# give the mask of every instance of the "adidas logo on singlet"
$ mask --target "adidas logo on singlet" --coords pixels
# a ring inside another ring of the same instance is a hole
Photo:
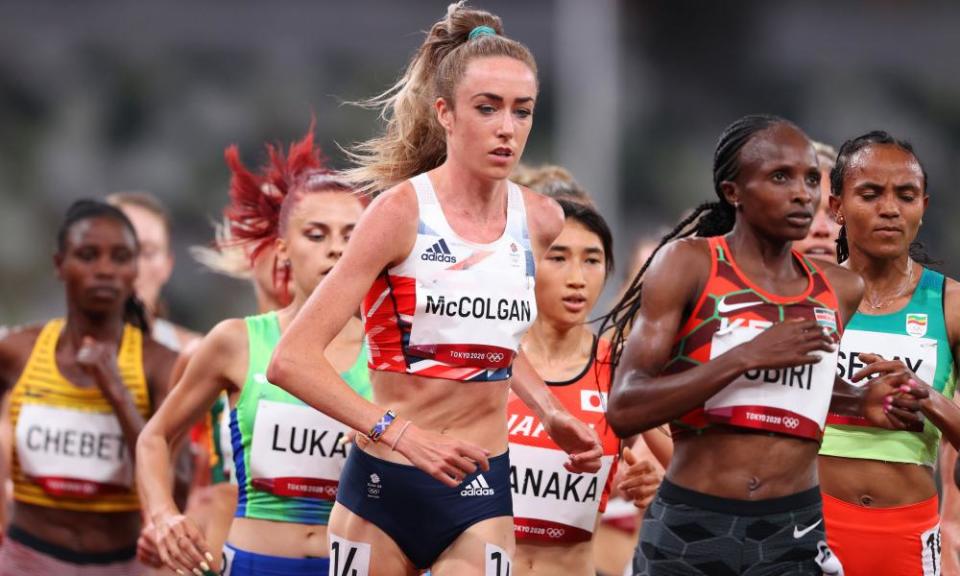
[[[421,255],[421,259],[425,261],[433,261],[449,263],[456,263],[457,259],[452,253],[442,237],[438,242],[427,248]]]
[[[495,490],[490,487],[481,473],[464,489],[460,493],[461,496],[489,496],[494,495]]]

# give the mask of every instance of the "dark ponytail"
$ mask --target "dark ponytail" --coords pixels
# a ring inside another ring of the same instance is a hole
[[[777,116],[762,114],[742,117],[726,128],[719,138],[714,155],[713,168],[714,191],[719,201],[700,204],[659,241],[657,246],[632,280],[623,295],[610,312],[601,318],[600,334],[612,329],[611,344],[611,383],[635,316],[640,310],[642,299],[643,277],[654,257],[665,245],[673,241],[693,236],[708,237],[725,235],[732,230],[736,221],[736,208],[727,201],[722,192],[722,184],[736,179],[740,171],[740,151],[754,135],[775,125],[789,122]]]
[[[124,322],[132,325],[138,328],[146,334],[150,334],[150,325],[145,305],[135,294],[131,294],[124,303],[124,314],[123,318]]]
[[[127,228],[134,240],[136,250],[139,254],[140,246],[136,231],[131,221],[119,208],[101,201],[89,199],[80,199],[70,205],[58,229],[56,238],[58,254],[63,255],[66,249],[68,235],[71,228],[79,222],[97,218],[107,218],[117,221]],[[125,302],[123,318],[124,322],[134,325],[145,333],[149,333],[150,328],[148,318],[144,304],[135,294],[131,294]]]

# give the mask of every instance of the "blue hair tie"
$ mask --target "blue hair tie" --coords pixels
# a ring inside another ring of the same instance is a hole
[[[491,26],[481,25],[476,27],[471,30],[468,36],[468,41],[476,38],[481,36],[490,35],[496,36],[498,34]]]

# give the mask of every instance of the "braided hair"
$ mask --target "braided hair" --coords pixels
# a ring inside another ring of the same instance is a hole
[[[57,232],[57,253],[63,255],[67,248],[67,238],[72,227],[76,224],[83,221],[100,218],[108,218],[120,223],[129,231],[134,241],[137,254],[139,254],[140,245],[134,226],[127,216],[117,207],[101,201],[90,199],[81,199],[74,202],[69,206]],[[124,322],[135,326],[145,333],[150,333],[150,326],[145,306],[135,293],[131,293],[125,301],[123,318]]]
[[[663,236],[657,246],[632,280],[621,298],[607,314],[600,318],[600,334],[612,329],[611,346],[611,382],[614,382],[614,372],[619,361],[633,322],[641,307],[643,282],[643,277],[655,256],[665,245],[673,241],[693,236],[708,237],[725,235],[732,230],[736,221],[736,208],[726,200],[721,188],[723,183],[733,181],[738,177],[741,167],[740,151],[755,135],[775,125],[792,123],[780,117],[766,114],[743,116],[727,127],[720,136],[714,153],[713,168],[714,191],[719,199],[714,202],[706,202],[699,205],[667,234]]]
[[[923,193],[927,195],[928,185],[928,176],[925,168],[910,142],[898,139],[885,131],[875,130],[845,141],[842,145],[830,174],[831,195],[839,198],[842,194],[844,181],[847,169],[854,156],[863,149],[873,145],[893,145],[907,152],[912,155],[921,169],[923,184]],[[923,243],[915,240],[910,245],[909,249],[910,257],[915,261],[924,265],[936,265],[942,263],[932,258],[927,252]],[[849,256],[849,249],[846,232],[846,225],[842,224],[836,241],[837,245],[837,263],[843,263]]]

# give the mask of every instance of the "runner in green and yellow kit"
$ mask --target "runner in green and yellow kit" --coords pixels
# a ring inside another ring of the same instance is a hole
[[[350,430],[266,381],[265,373],[277,341],[314,288],[336,264],[363,209],[360,199],[326,170],[312,169],[297,172],[292,169],[318,153],[310,136],[291,147],[286,158],[273,154],[277,170],[286,171],[287,190],[280,190],[242,167],[235,149],[226,154],[233,171],[232,202],[227,217],[252,211],[260,213],[259,225],[235,230],[236,239],[255,242],[258,249],[275,243],[281,292],[291,277],[292,301],[285,309],[242,319],[227,319],[212,330],[195,353],[175,391],[176,396],[149,425],[138,450],[151,465],[140,472],[146,510],[154,523],[160,555],[167,565],[183,573],[219,568],[233,576],[265,573],[289,575],[326,573],[328,564],[326,525],[336,492],[340,470],[346,459],[347,443],[337,441]],[[239,490],[237,512],[222,554],[212,554],[199,530],[173,506],[165,480],[168,471],[157,462],[166,462],[170,444],[226,389],[230,403],[230,431],[236,480]],[[354,318],[325,350],[325,355],[358,394],[370,396],[360,321]]]

